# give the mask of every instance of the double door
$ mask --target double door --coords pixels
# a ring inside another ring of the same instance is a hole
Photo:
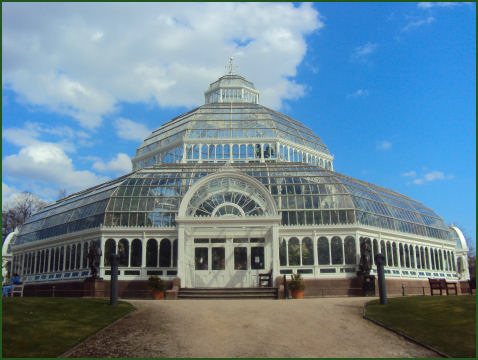
[[[193,287],[256,287],[258,283],[258,274],[269,271],[270,261],[270,255],[265,242],[265,238],[194,238],[194,270]]]

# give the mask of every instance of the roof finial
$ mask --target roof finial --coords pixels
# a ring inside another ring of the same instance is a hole
[[[233,64],[234,58],[231,56],[229,60],[229,64],[225,66],[226,69],[229,68],[229,73],[230,75],[234,75],[234,68],[237,68],[238,66]]]

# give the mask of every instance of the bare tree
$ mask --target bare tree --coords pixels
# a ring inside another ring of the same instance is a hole
[[[57,200],[60,200],[66,197],[67,196],[67,192],[65,188],[60,188],[58,192]]]
[[[10,201],[3,205],[2,212],[2,243],[10,232],[14,231],[16,227],[22,225],[28,217],[29,217],[49,204],[30,192],[23,192]]]

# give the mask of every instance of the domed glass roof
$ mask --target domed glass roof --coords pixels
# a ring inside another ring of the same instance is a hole
[[[73,195],[42,210],[27,220],[14,240],[16,245],[101,226],[113,227],[168,228],[175,227],[181,201],[193,184],[210,174],[216,174],[227,167],[257,180],[266,188],[273,198],[280,216],[282,226],[340,226],[356,224],[427,237],[454,241],[446,224],[435,212],[422,204],[398,193],[315,166],[301,164],[254,163],[250,164],[182,164],[158,165],[140,170],[115,180]],[[204,216],[266,216],[268,210],[262,197],[241,185],[231,190],[231,186],[224,186],[224,191],[215,191],[214,196],[205,197],[203,203],[193,196],[186,215],[192,218]],[[229,179],[212,185],[229,184]]]
[[[206,104],[179,116],[169,121],[150,134],[139,147],[132,161],[134,170],[155,164],[168,163],[201,162],[243,162],[270,161],[283,161],[298,162],[298,158],[291,157],[280,151],[280,146],[301,154],[300,162],[306,162],[327,168],[331,168],[332,157],[323,141],[308,128],[299,122],[285,115],[258,104],[259,92],[254,89],[253,83],[238,75],[228,74],[213,82],[205,93]],[[254,149],[252,154],[246,150],[248,156],[240,157],[240,145],[251,145]],[[211,155],[209,148],[203,152],[203,145],[217,144],[221,146],[220,150],[215,149]],[[237,157],[234,157],[233,145],[237,145]],[[268,153],[263,152],[267,145]],[[188,154],[188,145],[191,149]]]

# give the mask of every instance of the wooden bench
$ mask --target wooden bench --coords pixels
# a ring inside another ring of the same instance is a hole
[[[434,295],[433,291],[435,290],[439,290],[441,295],[443,294],[443,290],[445,290],[448,297],[450,290],[454,290],[456,296],[457,294],[457,286],[456,282],[448,282],[444,279],[433,279],[429,278],[430,289],[431,295],[432,296]]]
[[[272,270],[271,270],[267,273],[263,273],[258,275],[259,283],[259,287],[272,287]]]

